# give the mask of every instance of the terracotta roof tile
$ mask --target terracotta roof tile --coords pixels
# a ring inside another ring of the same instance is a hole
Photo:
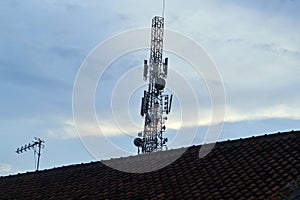
[[[293,132],[280,133],[230,141],[218,142],[212,151],[203,158],[199,158],[199,149],[203,146],[195,146],[185,149],[179,149],[156,153],[149,155],[139,155],[105,161],[129,168],[138,165],[139,171],[167,158],[180,154],[183,150],[187,150],[184,154],[169,166],[153,172],[145,173],[127,173],[112,169],[100,162],[67,166],[53,169],[10,176],[0,177],[0,197],[6,199],[30,199],[34,198],[47,199],[282,199],[282,193],[291,194],[291,189],[284,189],[290,183],[300,177],[300,131],[291,131]]]

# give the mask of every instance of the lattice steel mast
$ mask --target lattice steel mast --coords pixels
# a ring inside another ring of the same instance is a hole
[[[151,37],[151,46],[150,51],[149,66],[147,60],[144,60],[144,70],[143,77],[145,81],[149,80],[148,89],[144,91],[144,95],[142,98],[141,110],[141,114],[144,118],[144,130],[138,134],[139,138],[134,139],[134,143],[138,148],[138,153],[142,152],[143,153],[150,153],[150,152],[162,150],[167,148],[166,144],[168,139],[163,137],[163,133],[166,131],[165,122],[167,119],[166,115],[170,112],[172,100],[172,95],[163,94],[166,83],[166,79],[168,74],[168,58],[165,58],[163,63],[163,46],[164,24],[164,17],[155,16],[152,20]]]

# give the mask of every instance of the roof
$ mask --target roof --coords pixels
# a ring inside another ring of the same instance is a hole
[[[209,199],[279,199],[285,198],[293,199],[299,189],[300,165],[300,131],[290,131],[292,132],[279,133],[236,140],[220,142],[215,145],[212,151],[203,158],[199,158],[199,150],[203,145],[189,147],[176,161],[165,167],[149,173],[129,173],[110,168],[101,162],[96,162],[81,164],[10,176],[0,177],[0,198],[9,199],[19,198],[26,199],[38,198],[47,199],[133,199]],[[175,155],[178,149],[144,155],[140,155],[110,160],[126,167],[136,166],[145,167],[150,165],[154,158],[162,161],[166,156]]]

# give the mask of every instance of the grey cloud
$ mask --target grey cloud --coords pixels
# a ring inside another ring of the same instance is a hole
[[[61,45],[55,45],[57,46],[53,46],[49,47],[49,53],[52,53],[60,57],[60,58],[67,59],[78,59],[83,60],[87,53],[82,49],[78,49],[80,48],[70,46],[70,47],[65,46]]]
[[[270,53],[273,53],[280,56],[289,56],[297,58],[300,58],[300,48],[299,51],[294,51],[282,46],[278,45],[274,43],[259,43],[252,46],[255,48],[257,48]]]

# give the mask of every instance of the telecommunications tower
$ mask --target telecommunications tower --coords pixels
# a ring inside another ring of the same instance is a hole
[[[143,79],[148,82],[148,89],[144,90],[144,94],[142,98],[141,109],[141,114],[144,118],[144,130],[138,134],[139,137],[134,139],[134,143],[138,148],[138,153],[148,153],[162,150],[167,149],[167,144],[168,139],[162,136],[166,129],[165,122],[167,119],[166,114],[167,116],[170,112],[172,101],[172,95],[164,94],[164,89],[166,84],[166,80],[168,73],[168,58],[163,59],[163,46],[164,24],[164,18],[159,16],[155,16],[152,20],[151,37],[151,45],[150,52],[149,65],[147,60],[144,60],[144,66]]]

